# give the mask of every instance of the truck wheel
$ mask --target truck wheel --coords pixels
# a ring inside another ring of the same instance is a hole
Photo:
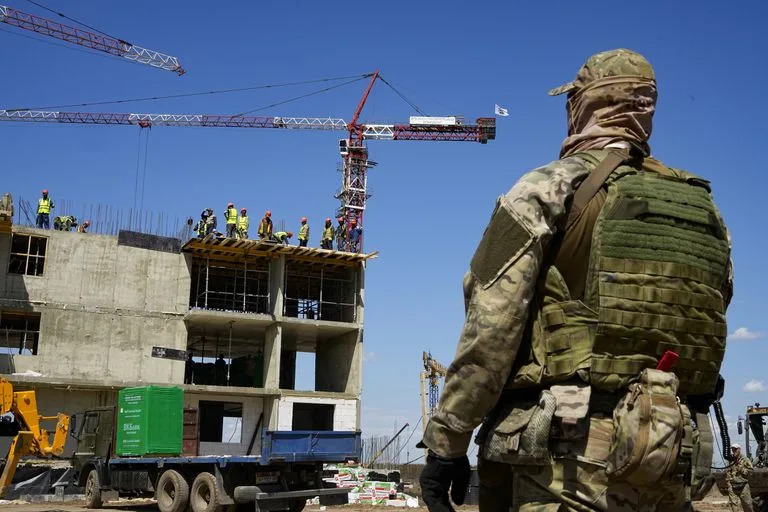
[[[181,474],[174,470],[167,470],[161,474],[158,480],[155,493],[155,496],[160,512],[183,512],[187,507],[189,500],[189,485]]]
[[[206,472],[201,472],[196,477],[192,485],[190,497],[190,506],[193,512],[219,512],[225,508],[219,504],[219,499],[216,486],[216,480],[213,474]]]
[[[88,475],[85,486],[85,495],[86,507],[92,509],[101,508],[102,504],[101,486],[99,473],[96,469],[92,469]]]
[[[307,499],[293,499],[295,500],[290,500],[289,505],[289,512],[302,512],[306,505]]]

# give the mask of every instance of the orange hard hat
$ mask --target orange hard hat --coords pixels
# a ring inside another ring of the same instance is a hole
[[[291,231],[289,231],[288,230],[287,235],[289,238],[293,236],[293,232]]]
[[[268,209],[265,213],[265,217],[271,217],[271,211],[269,210]]]
[[[324,220],[327,222],[331,222],[331,217],[330,219],[329,217]]]
[[[306,223],[308,219],[306,218],[308,217],[302,217],[301,220],[302,223]]]
[[[227,206],[230,207],[234,207],[234,203],[230,202],[229,202]]]
[[[47,195],[48,193],[48,189],[43,189],[42,192],[43,195]]]
[[[91,223],[90,220],[86,220],[83,224],[86,226],[90,226]]]
[[[248,210],[245,208],[241,208],[240,212],[241,210],[241,212],[245,212]]]

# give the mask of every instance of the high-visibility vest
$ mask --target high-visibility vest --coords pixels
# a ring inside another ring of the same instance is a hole
[[[273,226],[271,220],[267,218],[263,218],[260,223],[258,233],[261,236],[272,236],[272,230]]]
[[[275,233],[274,236],[278,241],[282,242],[286,239],[288,235],[287,232],[283,231],[279,231]]]
[[[49,198],[40,198],[38,202],[38,207],[37,214],[49,214],[51,209],[54,207],[52,200]]]
[[[243,216],[241,215],[237,220],[237,228],[240,230],[247,230],[249,226],[249,221],[247,216]]]
[[[309,231],[309,227],[307,224],[303,224],[300,228],[298,236],[299,241],[300,240],[308,240]]]
[[[237,210],[234,208],[228,208],[225,214],[226,222],[228,224],[236,224],[237,220]]]
[[[334,228],[331,226],[329,226],[324,228],[322,236],[323,241],[324,240],[333,240],[334,236]]]

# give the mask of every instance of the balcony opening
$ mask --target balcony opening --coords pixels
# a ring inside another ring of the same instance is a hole
[[[200,401],[199,404],[200,438],[200,442],[233,443],[242,443],[242,428],[243,404],[236,402]]]
[[[328,431],[333,430],[333,422],[335,409],[335,405],[329,404],[294,403],[293,407],[292,426],[292,430],[297,431],[305,430],[318,431]]]

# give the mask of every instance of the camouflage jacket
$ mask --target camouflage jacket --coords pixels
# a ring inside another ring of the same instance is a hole
[[[450,458],[466,454],[473,431],[497,403],[511,373],[527,324],[529,308],[544,261],[549,257],[548,250],[551,241],[559,226],[565,223],[574,191],[594,166],[577,153],[524,174],[508,193],[499,198],[491,220],[464,279],[464,292],[466,316],[454,361],[448,369],[442,394],[436,413],[428,423],[422,442],[437,455]]]
[[[527,320],[530,303],[548,245],[557,229],[556,225],[564,219],[576,185],[587,176],[591,167],[576,154],[534,170],[520,178],[510,191],[498,199],[493,215],[511,216],[512,233],[488,233],[494,224],[493,219],[483,236],[518,240],[514,248],[503,255],[505,262],[493,276],[474,267],[482,246],[477,251],[470,270],[464,277],[464,290],[466,317],[454,361],[449,368],[437,411],[426,427],[423,443],[440,457],[457,457],[466,453],[473,430],[496,404],[506,383],[519,348]]]
[[[732,484],[743,484],[748,482],[748,478],[753,469],[753,467],[748,457],[740,456],[738,460],[728,467],[725,474],[726,483],[730,489]]]

